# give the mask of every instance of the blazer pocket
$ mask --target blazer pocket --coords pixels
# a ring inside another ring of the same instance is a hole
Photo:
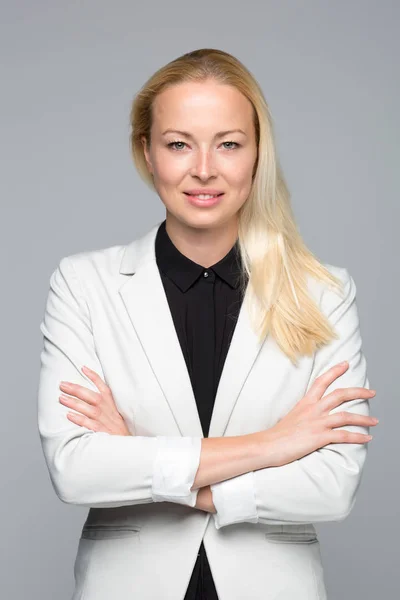
[[[306,525],[304,526],[277,526],[273,525],[265,532],[265,536],[268,541],[280,543],[309,544],[315,543],[319,541],[315,530]]]
[[[124,538],[138,535],[141,528],[139,525],[126,525],[104,524],[85,524],[82,530],[81,538],[94,540],[105,539],[111,539]]]

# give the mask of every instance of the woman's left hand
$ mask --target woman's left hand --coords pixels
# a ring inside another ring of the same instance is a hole
[[[129,436],[132,435],[127,426],[122,416],[118,411],[110,389],[97,373],[87,367],[83,367],[82,371],[96,386],[99,392],[95,392],[78,384],[66,382],[61,382],[59,388],[69,396],[61,394],[59,398],[60,403],[76,411],[81,414],[71,412],[67,414],[67,418],[76,424],[87,428],[96,432],[106,432],[115,435]]]

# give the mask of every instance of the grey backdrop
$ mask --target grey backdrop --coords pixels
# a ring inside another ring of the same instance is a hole
[[[399,2],[350,0],[245,1],[136,3],[122,0],[1,1],[1,195],[2,359],[1,512],[2,516],[0,594],[5,599],[69,600],[73,587],[73,567],[79,534],[88,509],[63,504],[52,489],[39,442],[36,420],[39,359],[42,343],[39,327],[48,290],[49,276],[61,257],[76,252],[128,242],[144,232],[165,215],[163,203],[142,184],[133,167],[128,148],[128,116],[133,95],[153,71],[184,52],[201,47],[217,47],[233,53],[248,66],[262,86],[274,118],[279,151],[300,229],[309,247],[321,260],[347,268],[357,284],[360,319],[371,387],[378,389],[371,403],[372,413],[381,419],[372,439],[357,502],[350,516],[344,522],[317,524],[330,600],[394,598],[399,589],[399,492],[398,461],[399,397],[396,375],[399,336],[398,187],[399,137]]]

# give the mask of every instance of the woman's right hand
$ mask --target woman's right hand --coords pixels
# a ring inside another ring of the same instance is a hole
[[[363,444],[369,441],[368,435],[335,428],[350,425],[368,427],[377,425],[377,420],[370,416],[362,415],[344,411],[329,414],[330,411],[344,402],[356,399],[369,399],[375,396],[375,391],[360,387],[339,388],[324,396],[323,395],[330,384],[347,370],[349,366],[348,362],[336,365],[321,375],[317,377],[305,396],[295,405],[293,409],[274,426],[264,432],[264,438],[265,456],[268,467],[285,465],[329,444],[334,443],[358,443]]]

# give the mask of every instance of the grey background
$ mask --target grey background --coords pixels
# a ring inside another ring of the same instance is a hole
[[[399,115],[399,3],[387,1],[220,1],[149,3],[131,1],[1,1],[1,189],[2,364],[1,471],[1,598],[13,599],[69,600],[73,587],[73,567],[79,534],[88,509],[63,504],[53,492],[40,446],[36,422],[36,397],[42,341],[39,327],[48,290],[49,276],[63,255],[131,241],[166,215],[161,200],[147,189],[136,174],[128,149],[128,116],[133,95],[153,71],[184,52],[201,47],[217,47],[235,54],[254,74],[262,86],[274,118],[279,154],[291,191],[299,227],[309,247],[321,260],[348,268],[357,285],[360,318],[371,387],[378,391],[371,403],[372,413],[381,419],[372,439],[356,506],[344,522],[317,524],[330,600],[393,598],[398,592],[399,493],[398,450],[399,393],[395,380],[399,341],[398,298],[398,209]]]

